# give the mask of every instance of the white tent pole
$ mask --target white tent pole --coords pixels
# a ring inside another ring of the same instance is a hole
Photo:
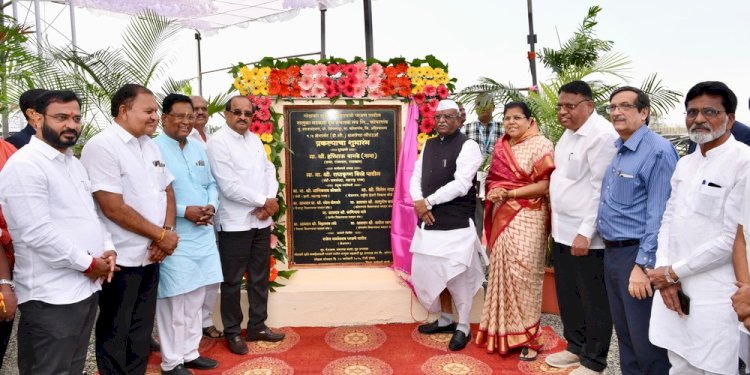
[[[74,5],[70,2],[68,2],[71,27],[71,35],[72,47],[74,52],[77,51],[77,44],[76,27],[76,23]]]
[[[39,0],[34,0],[35,14],[35,23],[37,43],[38,54],[41,58],[42,55],[42,29],[40,9]]]
[[[13,17],[18,23],[18,10],[17,6],[18,0],[13,0],[11,1],[12,5],[12,11]]]

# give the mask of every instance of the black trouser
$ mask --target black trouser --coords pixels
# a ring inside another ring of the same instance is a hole
[[[240,289],[243,275],[248,272],[247,291],[249,310],[248,331],[254,332],[264,330],[267,317],[267,308],[270,266],[270,227],[235,232],[219,231],[219,250],[224,280],[221,285],[221,315],[226,337],[231,338],[241,333],[241,324],[243,317],[240,304]]]
[[[56,305],[34,300],[19,304],[20,316],[18,332],[18,367],[20,375],[55,374],[81,374],[84,369],[87,351],[92,328],[96,317],[96,308],[99,295],[95,293],[85,299],[72,304]]]
[[[607,367],[607,359],[613,327],[604,279],[604,249],[590,249],[587,256],[571,256],[571,247],[566,245],[555,242],[553,248],[553,260],[556,289],[561,320],[563,324],[563,335],[567,342],[567,350],[580,356],[582,365],[599,373]]]
[[[149,345],[153,328],[156,305],[156,300],[159,277],[159,264],[152,264],[144,267],[126,267],[120,266],[121,270],[114,273],[111,283],[104,283],[102,289],[99,305],[100,312],[96,325],[96,353],[98,369],[101,375],[120,374],[145,374],[150,353]]]
[[[6,352],[7,348],[12,332],[13,324],[13,320],[9,321],[10,322],[4,321],[0,321],[0,369],[2,369],[4,356]]]

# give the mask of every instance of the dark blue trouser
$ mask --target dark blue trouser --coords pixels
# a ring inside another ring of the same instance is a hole
[[[616,248],[605,248],[604,262],[605,270],[605,281],[612,318],[618,338],[621,370],[623,375],[667,375],[670,367],[666,350],[655,346],[651,344],[648,337],[651,309],[653,298],[639,300],[631,297],[628,291],[629,278],[634,267],[639,245]]]

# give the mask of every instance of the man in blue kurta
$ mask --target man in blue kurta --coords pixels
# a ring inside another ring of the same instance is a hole
[[[216,360],[199,356],[198,349],[202,334],[201,308],[203,304],[207,286],[222,282],[222,272],[213,228],[212,219],[218,204],[218,193],[215,181],[212,176],[204,146],[188,139],[194,119],[192,102],[189,97],[178,94],[171,94],[164,98],[162,119],[163,131],[155,140],[164,158],[167,167],[175,178],[173,183],[177,211],[176,230],[181,239],[173,255],[164,260],[160,267],[160,276],[157,299],[157,315],[162,357],[162,374],[191,374],[186,368],[209,369],[219,366]]]

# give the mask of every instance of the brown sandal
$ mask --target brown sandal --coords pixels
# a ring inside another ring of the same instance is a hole
[[[214,325],[207,327],[203,328],[203,335],[209,338],[216,339],[225,337],[223,332],[218,330]]]
[[[521,351],[521,352],[519,356],[519,360],[528,362],[535,361],[538,355],[538,351],[530,348],[528,347],[524,347]],[[530,355],[530,351],[534,351],[533,355]]]

